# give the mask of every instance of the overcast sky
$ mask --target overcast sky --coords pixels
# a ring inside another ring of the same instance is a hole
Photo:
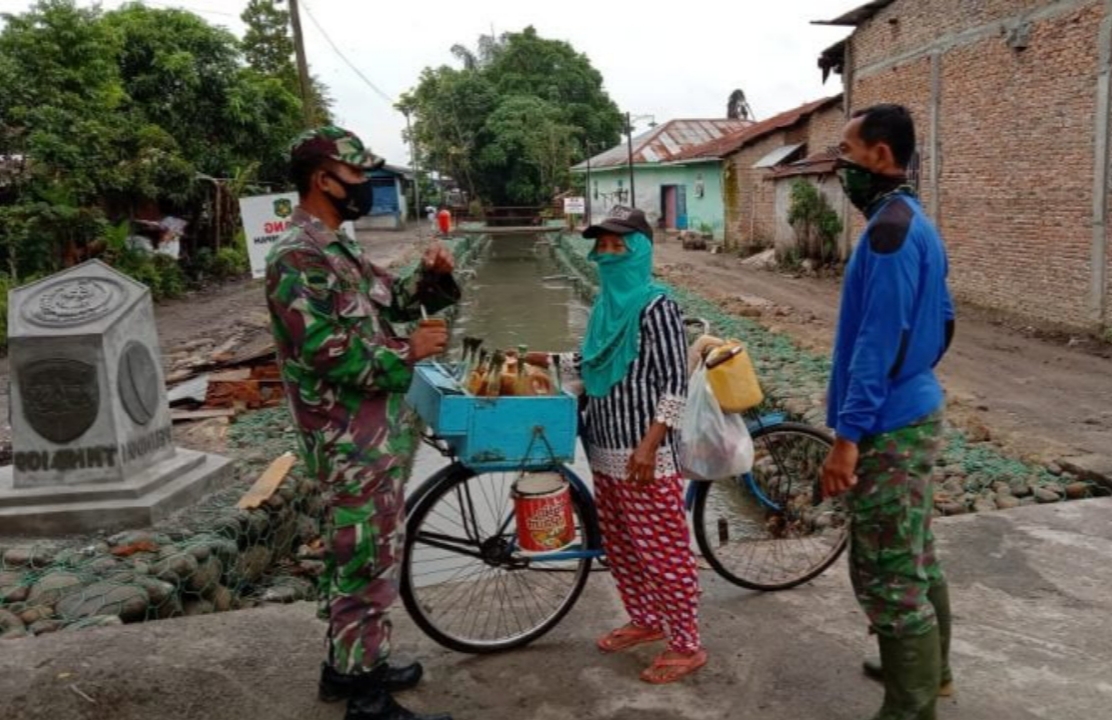
[[[543,37],[567,40],[602,73],[607,91],[622,111],[653,115],[658,123],[673,118],[724,118],[727,97],[733,89],[742,87],[759,119],[840,90],[840,78],[834,76],[823,86],[816,60],[822,50],[848,34],[846,29],[810,25],[811,20],[830,19],[865,2],[861,0],[691,0],[687,2],[612,2],[605,0],[567,0],[557,3],[534,0],[412,0],[383,3],[370,0],[301,0],[306,49],[312,72],[322,78],[337,101],[334,110],[338,122],[350,128],[394,164],[408,164],[409,153],[401,137],[405,119],[348,67],[329,43],[324,33],[363,75],[391,99],[414,85],[423,67],[455,63],[449,48],[459,42],[474,48],[478,35],[520,30],[531,23]],[[242,37],[244,28],[238,17],[247,0],[148,0],[149,6],[186,8]],[[28,0],[0,0],[0,12],[19,13],[32,5]],[[124,4],[119,0],[103,0],[105,9]]]

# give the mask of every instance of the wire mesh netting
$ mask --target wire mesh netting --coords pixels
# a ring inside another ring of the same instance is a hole
[[[936,494],[936,509],[947,514],[1009,508],[1026,504],[1090,497],[1106,493],[1100,486],[1065,474],[1055,476],[1048,468],[1007,455],[998,447],[986,442],[974,442],[960,429],[951,426],[947,432],[945,449],[937,462],[936,477],[941,487]],[[699,317],[709,321],[714,335],[742,339],[749,350],[766,396],[765,404],[759,410],[785,412],[790,419],[825,428],[825,393],[831,365],[828,357],[802,348],[787,335],[771,331],[752,319],[733,314],[706,297],[689,289],[665,283],[688,317]],[[589,297],[593,297],[598,280],[595,268],[587,258],[594,241],[563,235],[555,245],[556,256],[563,266],[578,279],[578,287]]]

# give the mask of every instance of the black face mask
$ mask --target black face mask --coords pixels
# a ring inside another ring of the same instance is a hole
[[[835,165],[835,170],[844,192],[850,201],[858,210],[867,215],[870,208],[879,200],[889,194],[907,185],[907,178],[903,176],[889,176],[880,174],[856,163],[840,158]]]
[[[355,220],[371,212],[373,205],[373,186],[369,179],[361,183],[349,183],[344,181],[333,172],[326,173],[345,189],[345,195],[342,199],[327,195],[343,220],[348,221]]]

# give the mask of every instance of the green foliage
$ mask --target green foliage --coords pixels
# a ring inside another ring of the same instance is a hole
[[[827,199],[815,185],[803,179],[793,181],[791,188],[788,222],[794,228],[797,238],[797,246],[800,259],[811,259],[823,264],[831,263],[837,259],[837,240],[843,229],[842,221]],[[782,264],[786,258],[781,257]]]
[[[103,259],[117,269],[149,287],[153,297],[156,301],[178,297],[184,294],[187,288],[186,277],[182,268],[174,258],[133,248],[129,243],[130,228],[126,221],[106,228],[101,238],[104,248]]]
[[[249,66],[263,77],[275,79],[300,102],[300,86],[294,58],[294,44],[291,31],[289,10],[282,9],[283,0],[251,0],[240,16],[247,28],[242,43],[243,54]],[[310,102],[312,106],[313,124],[322,125],[331,123],[330,107],[333,103],[326,85],[314,76],[310,83]]]
[[[231,244],[224,246],[215,252],[210,248],[201,248],[189,258],[185,265],[186,272],[200,283],[225,280],[241,277],[250,271],[250,261],[242,230],[239,230]]]
[[[220,279],[229,279],[245,275],[250,271],[250,261],[242,232],[240,232],[233,244],[222,248],[215,254],[213,269],[215,276]]]
[[[280,8],[281,0],[250,0],[240,18],[248,26],[242,42],[244,55],[249,65],[261,73],[272,76],[291,74],[296,72],[293,60],[295,48],[290,31],[290,17],[289,12]]]
[[[561,122],[561,112],[554,104],[533,96],[518,95],[505,98],[488,117],[480,135],[480,147],[476,155],[477,189],[480,196],[490,198],[497,204],[532,205],[546,200],[566,176],[574,148],[574,128]]]
[[[397,107],[414,119],[411,138],[418,146],[423,166],[454,178],[474,196],[496,205],[534,205],[548,202],[557,187],[569,187],[568,167],[584,158],[584,147],[617,143],[622,126],[622,116],[603,88],[602,77],[586,57],[566,42],[542,38],[529,26],[523,32],[481,37],[477,52],[458,44],[451,50],[463,64],[462,70],[446,66],[425,69],[416,88],[403,96]]]
[[[149,284],[157,297],[174,296],[184,287],[184,279],[162,257],[138,259],[119,244],[120,223],[152,210],[187,218],[196,233],[211,215],[211,185],[200,178],[233,178],[234,194],[244,191],[247,180],[284,183],[286,144],[302,127],[300,101],[282,63],[284,28],[273,2],[252,2],[262,27],[245,46],[255,67],[244,65],[239,39],[189,12],[130,4],[106,13],[98,6],[78,7],[74,0],[41,0],[23,14],[5,16],[0,39],[0,157],[21,159],[16,171],[0,162],[0,265],[12,282],[57,270],[100,252]],[[229,223],[202,237],[227,238],[235,215],[224,211],[219,217]],[[230,254],[224,253],[223,267],[237,266]]]

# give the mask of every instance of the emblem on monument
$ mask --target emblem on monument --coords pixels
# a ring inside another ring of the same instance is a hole
[[[149,350],[143,344],[133,341],[128,344],[121,355],[117,378],[118,392],[125,411],[137,425],[147,425],[157,413],[160,397],[157,368]]]
[[[122,301],[122,288],[112,280],[97,278],[66,279],[46,286],[24,304],[24,318],[37,325],[47,327],[64,327],[82,324],[101,318],[116,309]]]
[[[19,372],[18,378],[24,416],[31,428],[42,437],[57,444],[68,443],[80,437],[90,428],[97,418],[100,400],[96,368],[91,364],[69,359],[46,359],[28,363]]]

